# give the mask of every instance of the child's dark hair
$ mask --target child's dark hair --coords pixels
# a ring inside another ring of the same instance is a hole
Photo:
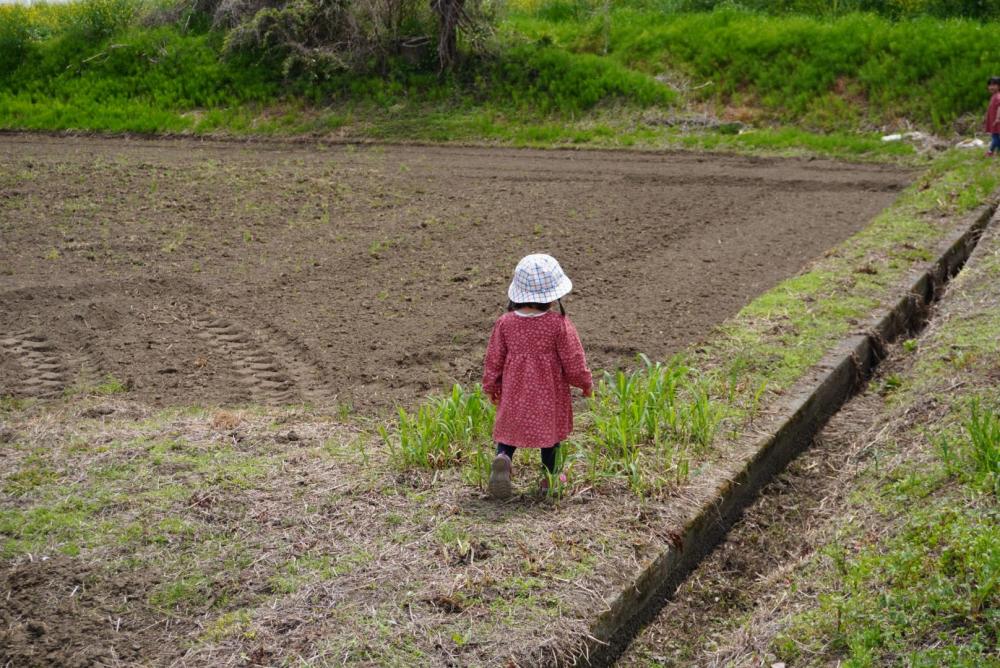
[[[990,77],[988,81],[988,85],[1000,85],[1000,76],[992,76],[994,77]]]
[[[524,308],[532,308],[544,312],[548,311],[551,305],[550,303],[533,303],[529,302],[523,303],[516,303],[509,300],[507,307],[508,312]],[[561,314],[565,316],[565,310],[560,299],[558,302]]]

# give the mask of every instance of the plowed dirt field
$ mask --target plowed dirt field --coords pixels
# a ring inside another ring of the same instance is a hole
[[[415,402],[430,392],[477,380],[492,321],[505,309],[508,278],[519,256],[546,251],[559,259],[577,287],[566,303],[597,369],[629,364],[639,350],[659,358],[696,341],[754,297],[859,229],[891,202],[910,176],[897,168],[790,159],[766,159],[712,155],[327,144],[55,137],[0,134],[0,395],[43,395],[107,383],[122,383],[134,398],[156,405],[312,402],[374,410]]]

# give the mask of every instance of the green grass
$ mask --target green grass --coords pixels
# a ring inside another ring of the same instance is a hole
[[[364,113],[359,108],[346,123],[352,135],[387,141],[418,140],[436,142],[454,141],[541,148],[564,147],[646,150],[678,149],[733,152],[759,155],[798,156],[820,155],[851,160],[913,162],[918,158],[914,147],[907,142],[882,143],[879,133],[833,132],[819,134],[792,127],[761,127],[736,135],[712,130],[682,131],[657,123],[655,115],[648,123],[637,119],[638,110],[623,104],[603,104],[585,114],[568,117],[553,117],[533,112],[513,111],[495,103],[455,110],[429,105],[409,105],[393,110],[370,108]]]
[[[223,494],[248,489],[267,475],[278,464],[273,457],[249,454],[229,445],[207,446],[178,439],[152,440],[138,438],[133,441],[102,446],[68,443],[62,457],[110,456],[116,463],[89,467],[84,481],[78,480],[79,472],[40,446],[32,449],[2,481],[3,492],[20,500],[18,504],[0,508],[0,537],[3,541],[0,554],[8,558],[17,554],[53,551],[74,554],[85,548],[98,549],[127,543],[135,546],[175,544],[178,539],[197,538],[205,529],[199,524],[171,514],[180,507],[188,506],[194,494]]]
[[[205,642],[211,643],[223,641],[229,638],[240,636],[253,640],[253,632],[251,628],[252,615],[250,611],[241,609],[222,614],[206,626],[201,638]]]
[[[615,4],[667,14],[701,12],[736,6],[756,13],[776,16],[793,15],[832,18],[860,12],[868,12],[894,19],[909,19],[926,17],[979,19],[986,21],[1000,18],[1000,2],[993,0],[956,1],[952,0],[740,0],[736,2],[729,0],[626,0]],[[600,11],[604,6],[599,2],[576,2],[564,0],[519,0],[515,6],[536,8],[538,13],[550,17],[578,16],[583,13]]]
[[[880,145],[874,126],[904,120],[943,131],[965,114],[979,115],[985,101],[984,86],[997,55],[991,39],[996,24],[929,18],[899,20],[859,14],[830,17],[759,14],[729,7],[710,12],[680,13],[687,5],[620,1],[609,5],[585,2],[516,3],[501,19],[492,55],[466,58],[458,70],[441,78],[434,70],[391,61],[385,72],[338,73],[319,78],[286,76],[277,61],[251,53],[222,57],[226,32],[209,28],[207,17],[186,13],[174,24],[148,4],[133,0],[82,0],[68,5],[0,6],[0,127],[16,129],[296,135],[346,130],[356,136],[387,139],[499,141],[519,145],[577,145],[799,151],[827,154],[901,156],[913,151],[906,144]],[[674,131],[643,121],[646,111],[668,114],[688,103],[712,105],[743,120],[793,123],[800,127],[747,133]],[[653,78],[666,73],[669,86]]]
[[[378,111],[433,107],[442,110],[498,107],[513,115],[540,116],[552,121],[584,113],[598,104],[619,100],[636,107],[673,104],[677,95],[648,76],[609,60],[540,45],[511,45],[495,57],[468,60],[465,68],[446,77],[397,63],[387,76],[380,73],[342,73],[320,81],[286,78],[271,60],[250,55],[222,57],[224,33],[206,29],[202,22],[148,26],[131,20],[147,11],[133,0],[87,0],[62,7],[0,8],[0,44],[5,39],[18,58],[0,62],[0,127],[34,130],[98,130],[103,131],[262,134],[296,134],[333,131],[358,118],[369,118]]]
[[[350,572],[371,562],[374,556],[362,550],[356,550],[346,554],[306,554],[291,559],[277,568],[275,574],[269,579],[268,584],[272,592],[282,594],[294,593],[308,583],[328,581]]]
[[[129,389],[127,383],[122,381],[111,374],[107,374],[99,380],[82,381],[64,389],[63,394],[67,396],[93,395],[100,396],[111,396],[126,393]]]
[[[211,582],[207,576],[197,572],[157,586],[149,598],[149,602],[153,607],[169,610],[179,610],[187,608],[200,607],[207,603],[209,599]]]
[[[978,396],[970,401],[969,415],[962,423],[963,430],[955,437],[945,433],[939,437],[939,449],[950,473],[963,476],[970,482],[990,492],[1000,499],[1000,413],[994,408],[983,404]]]
[[[600,5],[552,3],[533,11],[514,12],[505,28],[508,34],[548,41],[574,52],[603,54],[631,69],[652,74],[671,73],[684,82],[693,98],[745,109],[813,129],[852,129],[867,123],[884,123],[900,118],[942,130],[964,113],[980,113],[987,99],[985,87],[997,53],[992,40],[996,25],[973,21],[924,18],[896,21],[864,13],[828,19],[803,15],[769,17],[732,8],[703,13],[663,12],[628,3],[614,4],[607,14]],[[557,7],[571,7],[576,11],[550,11]]]
[[[801,615],[776,641],[776,648],[782,659],[802,665],[813,665],[818,657],[843,657],[843,666],[875,666],[898,662],[915,666],[984,666],[997,647],[997,584],[1000,579],[1000,533],[994,512],[992,526],[979,513],[963,512],[955,498],[911,509],[904,525],[891,538],[857,551],[833,544],[825,553],[835,566],[836,585],[819,597],[816,609]]]

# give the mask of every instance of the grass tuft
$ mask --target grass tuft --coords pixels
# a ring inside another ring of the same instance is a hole
[[[437,398],[420,407],[412,414],[400,407],[396,434],[391,434],[384,424],[378,428],[383,441],[391,448],[393,460],[402,468],[438,469],[460,465],[464,462],[472,462],[478,474],[477,479],[484,484],[483,472],[488,477],[488,462],[492,449],[490,442],[495,414],[495,410],[479,385],[468,391],[456,384],[449,395]]]

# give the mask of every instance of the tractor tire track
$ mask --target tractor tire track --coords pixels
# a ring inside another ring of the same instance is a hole
[[[156,402],[203,402],[225,405],[252,403],[284,404],[308,402],[320,405],[333,403],[337,394],[330,389],[329,372],[308,345],[253,313],[240,318],[220,307],[219,298],[197,281],[155,277],[143,282],[104,281],[30,286],[0,292],[0,394],[54,397],[70,386],[89,387],[107,376],[122,382],[136,398],[149,398]],[[50,331],[59,333],[60,350],[46,337],[17,325],[35,317]]]
[[[19,332],[9,336],[0,337],[0,346],[5,354],[11,355],[23,372],[21,377],[12,389],[19,388],[18,394],[36,397],[52,397],[60,395],[68,384],[68,371],[61,355],[53,343],[43,335],[29,330]]]
[[[196,336],[223,354],[234,371],[240,385],[248,391],[253,399],[274,403],[293,403],[301,400],[302,396],[299,385],[280,357],[269,350],[266,342],[259,343],[252,334],[231,320],[206,314],[193,316],[193,325],[197,331]]]
[[[328,381],[331,376],[330,372],[307,345],[289,333],[271,324],[262,324],[259,333],[264,336],[270,350],[278,356],[284,366],[295,380],[302,399],[319,405],[336,403],[337,394]]]

